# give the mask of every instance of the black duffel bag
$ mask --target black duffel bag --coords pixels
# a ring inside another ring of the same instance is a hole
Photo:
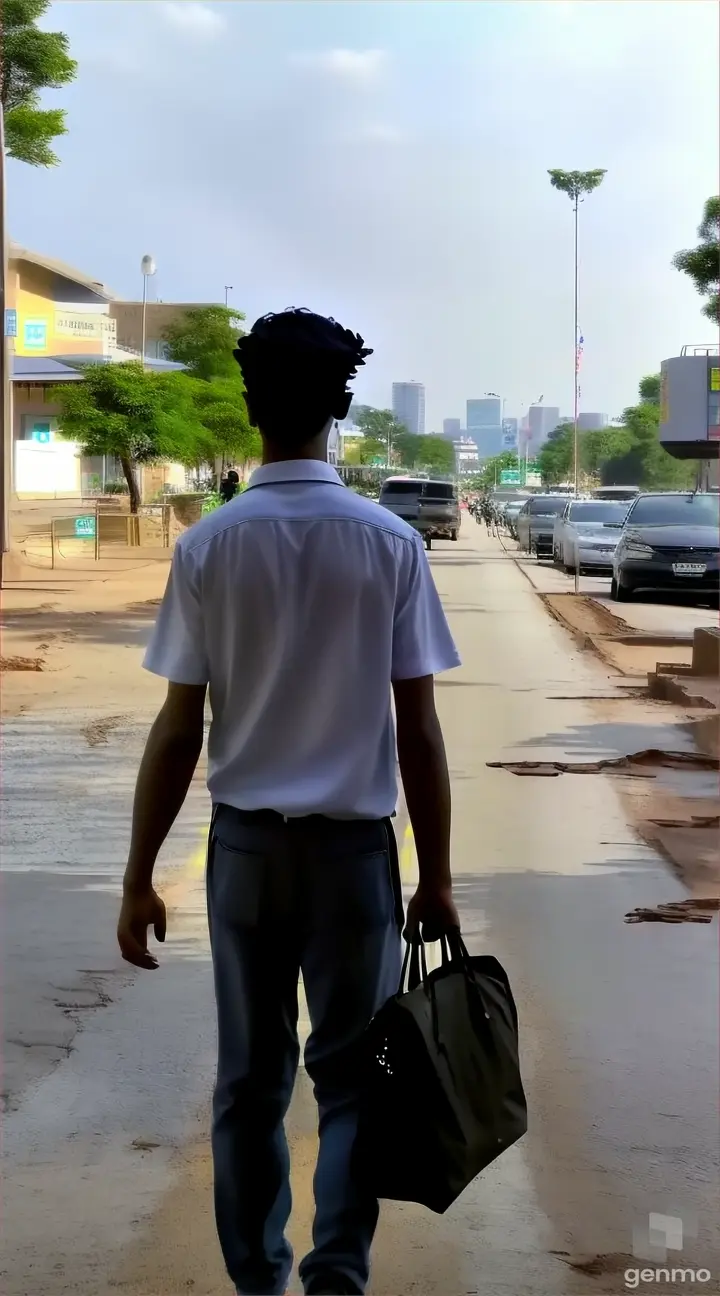
[[[442,965],[428,974],[424,946],[418,935],[408,944],[398,993],[385,1004],[370,1024],[363,1042],[361,1104],[356,1153],[365,1185],[378,1198],[417,1202],[442,1214],[485,1167],[525,1134],[527,1127],[527,1107],[520,1074],[517,1012],[506,972],[493,956],[470,956],[456,928],[442,940]]]

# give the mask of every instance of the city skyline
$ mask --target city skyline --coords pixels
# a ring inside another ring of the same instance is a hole
[[[584,343],[581,409],[618,412],[635,400],[639,380],[687,343],[713,337],[691,282],[671,265],[675,252],[694,245],[704,203],[717,190],[718,8],[701,0],[647,4],[550,3],[389,5],[287,4],[279,24],[275,7],[256,3],[79,3],[56,0],[51,26],[67,32],[78,78],[61,95],[69,133],[58,141],[59,167],[46,170],[8,160],[9,232],[20,244],[86,269],[127,300],[140,296],[139,258],[149,251],[158,263],[154,286],[163,301],[224,301],[224,284],[249,323],[269,311],[300,304],[331,315],[363,336],[375,352],[354,383],[356,401],[382,407],[397,374],[418,375],[427,385],[427,428],[435,430],[477,392],[477,375],[507,399],[506,414],[518,416],[541,391],[563,410],[573,408],[573,263],[571,207],[548,184],[548,167],[606,167],[606,181],[583,209],[580,314]],[[242,165],[232,165],[239,137],[243,140]],[[120,183],[126,199],[107,202]],[[161,146],[148,146],[148,122]]]

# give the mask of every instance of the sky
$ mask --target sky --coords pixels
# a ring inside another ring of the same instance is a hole
[[[270,310],[300,305],[332,315],[375,349],[355,385],[358,400],[387,408],[393,380],[425,382],[428,431],[440,430],[443,417],[464,417],[465,401],[492,390],[506,398],[506,414],[517,415],[542,394],[545,404],[571,410],[574,366],[572,205],[549,185],[548,168],[608,169],[603,184],[580,208],[581,409],[617,414],[636,397],[638,380],[686,344],[716,340],[692,284],[670,265],[676,250],[694,245],[705,199],[718,191],[718,9],[713,0],[460,0],[317,0],[57,0],[43,25],[66,32],[79,67],[74,85],[46,96],[46,104],[66,108],[68,134],[56,144],[62,165],[43,171],[10,161],[7,178],[11,236],[19,243],[74,265],[133,300],[141,294],[140,259],[150,252],[159,267],[151,288],[160,301],[224,301],[224,294],[250,321]]]

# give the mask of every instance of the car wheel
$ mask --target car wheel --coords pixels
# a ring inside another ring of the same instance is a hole
[[[432,547],[432,540],[429,536],[425,538],[425,547],[427,551],[430,551]]]
[[[633,596],[633,590],[618,581],[613,577],[611,582],[610,593],[611,598],[620,602],[628,602],[632,600]]]
[[[569,575],[574,574],[575,570],[575,565],[573,564],[564,563],[563,565],[565,573]]]
[[[450,537],[451,541],[457,541],[458,537],[458,533],[457,530],[453,530],[451,533]]]

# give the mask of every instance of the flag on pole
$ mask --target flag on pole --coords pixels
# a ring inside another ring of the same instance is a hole
[[[576,374],[579,373],[582,355],[583,355],[584,343],[584,338],[582,334],[579,335],[576,347],[576,359],[575,370]]]

